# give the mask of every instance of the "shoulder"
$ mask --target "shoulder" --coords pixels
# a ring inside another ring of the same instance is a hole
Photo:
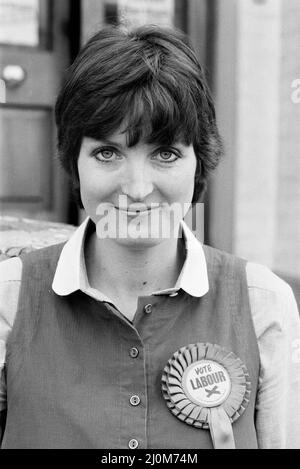
[[[23,254],[18,257],[21,259],[24,281],[32,276],[37,279],[44,275],[48,276],[49,274],[54,273],[62,250],[66,242],[57,244],[34,250],[28,253]],[[23,277],[22,282],[23,284]]]
[[[21,255],[17,257],[12,257],[4,260],[0,262],[0,285],[2,285],[13,282],[20,282],[22,275],[22,266],[27,260],[36,262],[38,259],[42,259],[46,260],[54,258],[59,257],[61,251],[65,243],[58,244],[39,249],[34,250]]]
[[[240,275],[241,270],[245,271],[245,266],[246,260],[235,255],[219,249],[206,245],[202,245],[203,250],[208,268],[208,272],[213,272],[218,274],[216,275],[224,275],[226,271],[230,275]]]
[[[285,309],[290,305],[295,302],[293,291],[287,282],[282,279],[266,266],[250,262],[247,262],[246,267],[247,281],[249,293],[256,301],[260,300],[260,304],[261,308],[266,305],[266,302],[271,304],[272,308],[276,311],[280,308]]]
[[[21,257],[13,257],[11,258],[10,258],[0,262],[0,285],[11,282],[20,282],[21,278],[22,268],[22,262],[20,258]]]
[[[250,262],[247,262],[246,267],[247,280],[248,286],[250,305],[256,331],[258,337],[272,330],[278,333],[292,329],[293,325],[299,331],[299,314],[295,298],[292,290],[288,283],[275,274],[266,266]]]
[[[249,296],[250,308],[256,332],[258,337],[269,328],[281,330],[291,324],[299,324],[299,314],[294,294],[289,284],[282,279],[269,268],[261,264],[248,261],[232,254],[204,245],[203,248],[208,265],[212,264],[213,268],[219,264],[224,266],[232,271],[236,271],[235,274],[243,269],[246,274],[246,279]]]
[[[21,258],[23,263],[27,261],[38,262],[39,260],[43,261],[47,261],[58,258],[66,242],[56,244],[45,247],[44,248],[36,249],[28,253],[23,254],[19,257]]]
[[[205,256],[207,261],[215,260],[214,262],[218,261],[226,264],[230,263],[234,269],[238,265],[244,266],[246,271],[247,283],[249,289],[255,289],[264,291],[279,297],[288,297],[293,296],[292,290],[288,283],[275,274],[271,269],[264,265],[248,261],[243,258],[227,252],[205,245],[203,245]]]
[[[292,290],[288,283],[275,274],[271,269],[263,265],[251,262],[246,262],[246,268],[248,287],[254,289],[259,289],[271,292],[280,296],[289,296],[292,294]]]
[[[239,258],[233,254],[227,252],[205,244],[203,244],[202,247],[206,258],[209,260],[213,258],[216,259],[231,261],[241,259]]]
[[[0,262],[0,364],[3,360],[4,350],[4,345],[13,325],[17,309],[22,272],[22,260],[18,257],[14,257]]]
[[[24,269],[26,273],[26,266],[32,266],[33,270],[36,270],[41,264],[46,272],[52,262],[54,266],[58,259],[64,243],[59,244],[36,250],[17,257],[13,257],[0,262],[0,330],[3,324],[13,324],[17,309],[22,279],[22,276]]]

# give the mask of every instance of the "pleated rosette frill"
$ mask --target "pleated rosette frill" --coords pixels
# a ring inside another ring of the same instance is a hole
[[[245,410],[249,402],[251,385],[249,375],[245,364],[232,352],[216,344],[204,343],[196,343],[180,348],[169,360],[163,371],[162,380],[162,392],[169,410],[179,419],[185,423],[196,427],[210,430],[213,442],[215,448],[235,448],[234,439],[232,429],[232,423],[238,419]]]

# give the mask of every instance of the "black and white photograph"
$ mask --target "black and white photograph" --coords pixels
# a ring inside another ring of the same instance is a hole
[[[201,449],[300,449],[300,0],[0,0],[0,448],[14,450],[97,450],[97,463],[129,466],[168,464],[201,464]]]

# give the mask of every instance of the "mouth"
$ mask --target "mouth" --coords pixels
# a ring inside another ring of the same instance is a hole
[[[133,204],[128,207],[123,207],[115,206],[115,209],[121,212],[125,213],[129,216],[136,216],[146,214],[150,212],[152,210],[160,208],[160,204],[152,204],[148,207],[143,204]]]

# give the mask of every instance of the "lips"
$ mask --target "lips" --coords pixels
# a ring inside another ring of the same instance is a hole
[[[158,204],[152,204],[149,206],[144,205],[146,204],[131,204],[130,206],[124,207],[116,206],[115,208],[120,211],[125,212],[129,215],[137,215],[149,212],[151,210],[159,208],[160,204],[156,203]]]

